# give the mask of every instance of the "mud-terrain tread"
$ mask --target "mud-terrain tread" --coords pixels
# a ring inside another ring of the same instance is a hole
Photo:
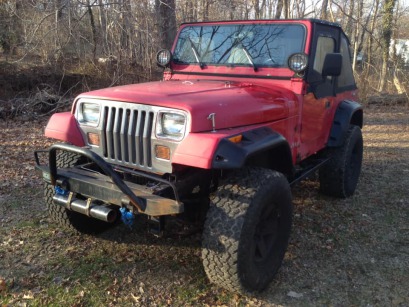
[[[51,219],[59,225],[71,231],[76,232],[90,234],[94,234],[99,233],[111,227],[112,224],[91,218],[76,212],[70,211],[61,206],[54,204],[53,199],[54,193],[54,188],[51,184],[44,183],[44,196],[47,210]],[[57,167],[62,168],[66,168],[74,166],[81,162],[82,157],[77,154],[65,151],[57,151]]]
[[[344,143],[341,147],[329,149],[327,150],[326,155],[332,159],[319,170],[320,192],[326,195],[339,198],[345,198],[354,194],[357,186],[362,164],[363,146],[363,142],[361,129],[357,126],[351,124],[347,132]],[[358,163],[353,171],[351,171],[351,154],[355,146],[359,146],[355,150],[358,150]]]
[[[205,271],[209,279],[214,283],[231,291],[242,293],[263,290],[271,281],[281,264],[288,242],[291,226],[292,213],[291,192],[286,178],[281,174],[271,170],[259,168],[245,168],[228,177],[219,187],[217,191],[211,198],[211,204],[207,216],[203,233],[202,252],[202,258]],[[243,259],[248,257],[245,250],[247,249],[243,242],[249,243],[250,238],[247,233],[253,223],[257,223],[257,211],[258,203],[264,199],[265,193],[283,193],[286,204],[282,204],[285,208],[288,220],[284,224],[285,231],[282,249],[279,253],[278,261],[265,269],[258,284],[246,284],[246,279],[243,275],[243,266],[247,265]]]

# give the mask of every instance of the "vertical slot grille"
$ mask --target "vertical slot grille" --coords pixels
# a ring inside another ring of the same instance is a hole
[[[146,167],[152,167],[151,141],[151,137],[153,129],[154,115],[153,111],[138,110],[127,108],[120,108],[107,106],[103,108],[102,137],[101,144],[104,158],[123,163],[128,163],[139,166]]]

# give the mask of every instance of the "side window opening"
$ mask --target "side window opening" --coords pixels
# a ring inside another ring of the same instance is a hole
[[[336,46],[336,41],[333,37],[321,35],[317,37],[316,46],[312,67],[310,69],[307,78],[309,85],[309,91],[313,93],[316,98],[320,98],[335,95],[334,88],[333,77],[329,76],[323,77],[322,75],[324,63],[327,54],[334,53]]]
[[[328,53],[333,53],[335,49],[335,42],[333,38],[329,37],[320,36],[318,39],[317,43],[317,47],[315,56],[313,69],[319,73],[321,76],[325,57]]]
[[[329,53],[333,53],[335,50],[335,41],[332,37],[320,36],[317,41],[317,45],[314,59],[314,63],[312,72],[309,76],[309,80],[310,84],[317,84],[327,81],[322,78],[322,72],[325,56]],[[328,80],[331,80],[331,77],[327,77]]]
[[[350,89],[352,87],[356,88],[355,87],[355,82],[352,69],[351,61],[351,57],[349,45],[348,41],[345,36],[342,35],[341,40],[340,48],[340,52],[343,58],[342,63],[342,70],[337,82],[337,92],[341,92],[341,91]]]

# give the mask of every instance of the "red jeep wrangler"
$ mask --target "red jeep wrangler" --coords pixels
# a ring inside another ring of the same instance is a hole
[[[45,198],[49,214],[59,224],[86,233],[102,231],[120,218],[127,224],[131,224],[135,215],[143,214],[148,217],[151,233],[162,234],[165,218],[176,215],[187,218],[203,220],[202,258],[206,274],[212,282],[231,290],[241,292],[262,290],[268,285],[281,265],[288,244],[292,220],[291,185],[319,170],[320,189],[325,194],[337,197],[348,197],[354,193],[360,173],[363,150],[362,134],[363,112],[357,100],[356,86],[351,68],[349,42],[339,25],[317,20],[255,20],[243,21],[189,23],[181,26],[171,52],[163,49],[157,55],[157,63],[165,69],[162,81],[108,88],[82,94],[75,99],[71,112],[52,115],[44,134],[62,142],[35,153],[37,168],[42,172],[45,183]],[[40,155],[48,155],[48,166],[40,162]]]

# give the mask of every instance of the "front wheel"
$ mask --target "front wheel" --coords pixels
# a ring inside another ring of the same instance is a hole
[[[287,179],[281,174],[275,171],[259,168],[247,168],[236,172],[221,184],[211,201],[204,228],[202,255],[204,268],[209,279],[214,283],[229,290],[244,293],[248,291],[260,291],[266,288],[277,272],[282,263],[289,239],[292,221],[292,206],[291,193]]]

